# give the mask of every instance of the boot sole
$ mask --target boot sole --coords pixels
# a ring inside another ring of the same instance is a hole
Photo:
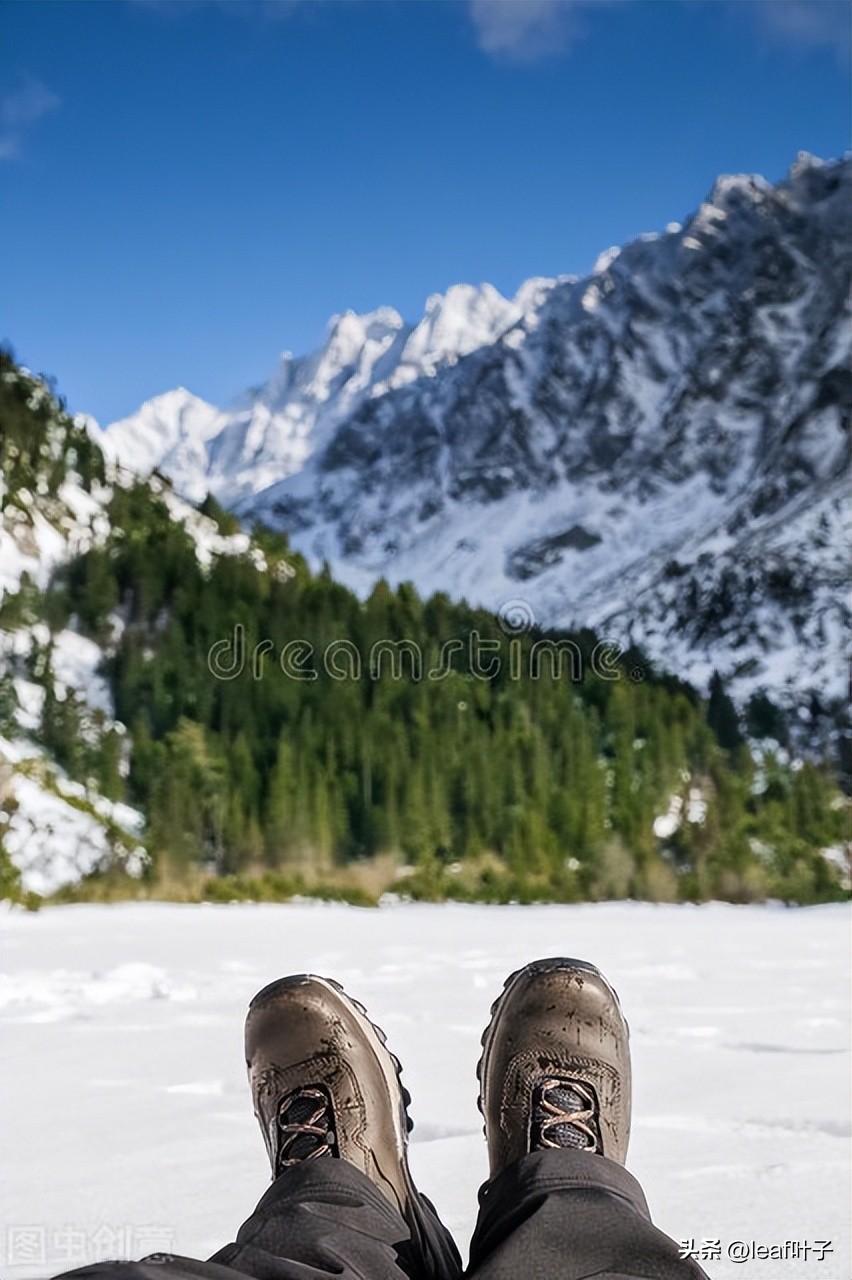
[[[524,977],[569,969],[587,973],[597,978],[609,992],[623,1018],[620,1001],[616,990],[596,966],[587,961],[556,957],[531,962],[510,974],[505,981],[502,990],[491,1006],[489,1020],[481,1038],[482,1051],[476,1069],[476,1074],[479,1087],[477,1101],[478,1110],[484,1116],[482,1089],[484,1066],[499,1017],[506,998],[517,982]],[[483,1132],[487,1138],[487,1130],[483,1123]]]

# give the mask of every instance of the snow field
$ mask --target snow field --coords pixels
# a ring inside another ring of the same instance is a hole
[[[481,1031],[507,973],[533,957],[564,953],[595,960],[618,987],[631,1026],[634,1067],[634,1124],[629,1166],[644,1185],[656,1222],[678,1240],[832,1240],[834,1250],[823,1263],[708,1263],[713,1279],[782,1280],[791,1277],[849,1280],[849,916],[846,907],[798,909],[712,905],[697,908],[625,904],[519,907],[389,905],[376,911],[321,904],[210,906],[153,905],[79,906],[0,914],[0,1068],[3,1078],[0,1108],[6,1168],[0,1236],[5,1275],[13,1280],[54,1274],[110,1248],[136,1254],[159,1248],[205,1257],[231,1237],[265,1187],[268,1173],[246,1086],[241,1040],[246,1003],[261,985],[286,972],[313,971],[339,979],[386,1031],[413,1095],[412,1167],[464,1248],[474,1221],[477,1187],[487,1170],[474,1078]],[[29,1256],[20,1246],[22,1226],[34,1229]],[[79,1252],[68,1259],[69,1238]]]

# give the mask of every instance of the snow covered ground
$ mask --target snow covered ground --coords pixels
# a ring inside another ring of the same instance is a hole
[[[340,979],[387,1031],[414,1097],[413,1169],[464,1246],[473,1225],[476,1189],[486,1170],[474,1073],[482,1027],[505,975],[530,957],[560,953],[592,958],[614,979],[631,1023],[635,1073],[634,1126],[629,1165],[642,1181],[658,1224],[678,1239],[741,1241],[831,1240],[834,1251],[822,1262],[707,1262],[714,1278],[849,1280],[849,914],[844,907],[797,909],[713,905],[699,908],[621,904],[519,908],[391,905],[378,911],[307,904],[213,907],[160,905],[82,906],[0,914],[0,1055],[4,1173],[0,1243],[3,1273],[14,1280],[54,1274],[94,1257],[165,1249],[206,1256],[230,1237],[264,1188],[268,1175],[245,1084],[240,1034],[247,1001],[258,987],[284,972],[311,970]]]

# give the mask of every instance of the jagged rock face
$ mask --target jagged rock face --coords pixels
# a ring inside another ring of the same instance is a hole
[[[349,469],[352,486],[387,482],[383,470],[392,471],[397,486],[434,482],[444,500],[492,501],[511,490],[593,482],[641,498],[703,471],[718,492],[741,479],[746,460],[767,479],[754,494],[757,509],[771,509],[804,484],[835,472],[849,446],[839,431],[836,410],[849,379],[841,363],[849,342],[840,325],[849,274],[850,241],[844,223],[844,191],[848,203],[849,173],[840,167],[802,168],[778,189],[754,179],[723,179],[684,230],[634,242],[591,279],[554,285],[541,304],[503,336],[443,373],[367,401],[344,422],[326,449],[318,474]],[[781,463],[787,475],[779,487]]]
[[[715,665],[738,679],[741,693],[762,686],[795,700],[816,690],[824,701],[839,695],[848,507],[850,372],[849,284],[852,273],[852,164],[801,159],[777,187],[755,177],[722,177],[689,222],[603,255],[590,278],[527,282],[512,303],[479,289],[431,301],[433,311],[412,331],[393,311],[349,318],[319,355],[282,366],[279,382],[251,401],[255,422],[264,403],[270,411],[256,455],[250,448],[251,428],[235,419],[208,448],[208,483],[239,472],[240,483],[219,492],[244,515],[282,526],[312,559],[328,558],[338,576],[363,589],[378,575],[460,595],[493,607],[520,594],[544,625],[589,624],[644,643],[661,663],[702,682]],[[275,413],[300,420],[296,435],[273,424]],[[239,467],[228,451],[229,432],[239,437]]]
[[[396,310],[386,306],[361,316],[348,311],[331,319],[326,342],[316,353],[299,358],[286,351],[269,381],[243,394],[231,408],[220,410],[181,388],[147,401],[136,413],[101,432],[95,425],[92,429],[107,454],[142,474],[157,468],[170,477],[183,495],[198,501],[211,491],[227,506],[247,501],[270,485],[300,470],[366,399],[435,373],[484,343],[490,343],[521,315],[521,305],[504,298],[488,284],[480,286],[459,285],[429,298],[423,318],[415,325],[406,324]]]

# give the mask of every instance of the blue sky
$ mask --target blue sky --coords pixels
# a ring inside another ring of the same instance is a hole
[[[0,3],[0,209],[4,250],[0,294],[0,334],[30,366],[54,374],[73,409],[87,409],[104,422],[131,411],[146,397],[179,384],[219,403],[267,375],[282,348],[301,352],[319,344],[331,313],[389,303],[415,318],[429,293],[461,280],[489,280],[509,294],[529,275],[587,271],[600,249],[682,217],[700,201],[718,172],[757,171],[778,179],[802,147],[827,157],[848,148],[848,8],[831,0],[251,0],[119,0],[35,3]]]

